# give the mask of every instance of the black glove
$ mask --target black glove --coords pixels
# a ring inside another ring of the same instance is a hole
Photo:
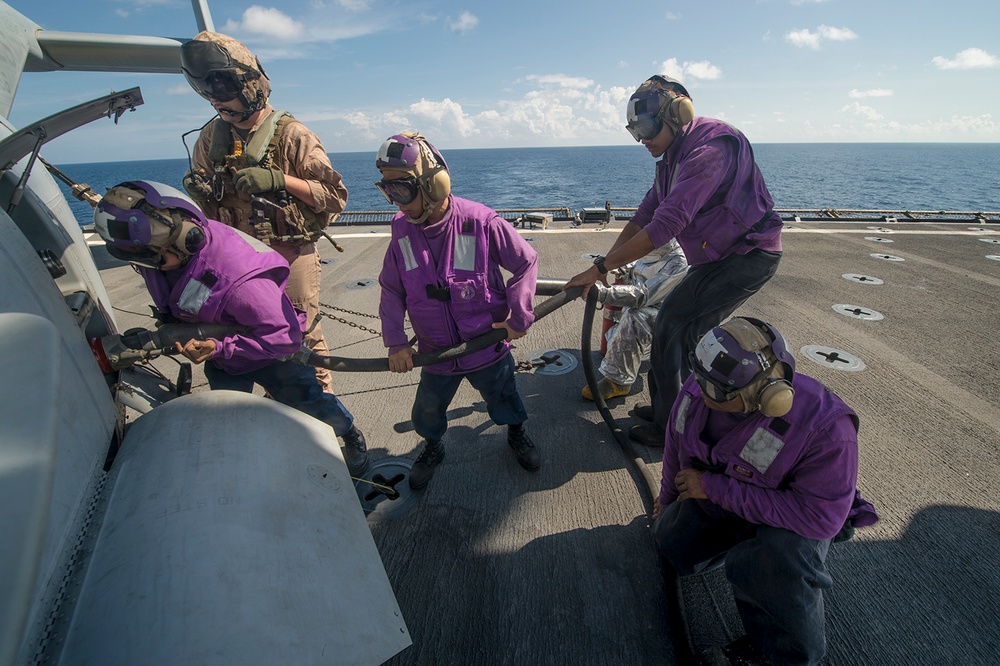
[[[182,184],[186,192],[196,201],[204,201],[210,198],[212,191],[211,184],[200,171],[189,170],[185,174],[182,180]]]
[[[285,189],[285,178],[282,170],[259,167],[249,167],[238,171],[234,175],[234,187],[239,191],[249,195]]]

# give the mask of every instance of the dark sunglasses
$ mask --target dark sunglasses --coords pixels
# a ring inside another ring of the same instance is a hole
[[[389,204],[396,205],[405,205],[410,203],[415,200],[419,192],[419,188],[415,177],[408,177],[394,180],[384,180],[375,182],[375,185],[383,195]]]

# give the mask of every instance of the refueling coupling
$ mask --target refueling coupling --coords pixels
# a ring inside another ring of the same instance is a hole
[[[222,338],[249,331],[246,327],[200,324],[184,324],[176,323],[163,325],[153,331],[142,328],[130,329],[119,335],[112,335],[90,339],[89,344],[103,373],[108,375],[136,364],[163,355],[177,354],[175,343],[185,344],[192,339]]]

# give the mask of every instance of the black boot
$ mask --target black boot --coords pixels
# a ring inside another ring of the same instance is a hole
[[[409,477],[409,484],[412,489],[420,489],[427,485],[433,474],[436,466],[441,463],[444,457],[444,448],[442,442],[439,440],[428,439],[422,452],[412,466]]]
[[[537,471],[540,467],[540,456],[534,445],[533,441],[529,438],[522,425],[508,425],[508,444],[514,451],[520,465],[525,469],[529,471]]]
[[[369,462],[369,458],[367,450],[365,437],[360,430],[353,426],[352,429],[343,435],[344,446],[342,448],[345,461],[352,476],[359,476],[367,469]]]

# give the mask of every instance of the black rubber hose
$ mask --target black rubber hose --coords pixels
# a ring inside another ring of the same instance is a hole
[[[494,329],[480,336],[447,348],[421,354],[414,354],[412,358],[414,367],[419,367],[457,359],[499,343],[506,339],[506,329]],[[387,357],[363,359],[316,355],[310,352],[305,354],[299,361],[306,364],[338,372],[380,372],[389,370]],[[560,290],[566,281],[554,281],[546,279],[543,285],[543,291],[535,290],[540,294],[553,288],[557,282],[559,287],[558,292],[534,308],[535,321],[538,321],[560,307],[580,296],[583,291],[582,287],[575,287],[565,291]]]
[[[659,496],[659,480],[652,475],[642,456],[637,453],[635,446],[618,425],[598,389],[596,375],[593,364],[591,342],[598,292],[593,286],[587,295],[581,334],[581,352],[584,372],[596,406],[630,464],[629,471],[643,499],[647,514],[651,516],[654,499]],[[683,595],[679,576],[671,563],[660,555],[667,601],[666,609],[674,650],[679,664],[695,666],[700,663],[687,620]]]

